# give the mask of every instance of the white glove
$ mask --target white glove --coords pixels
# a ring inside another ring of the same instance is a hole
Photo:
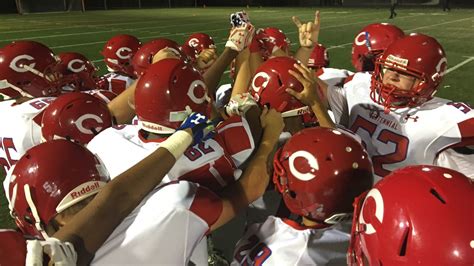
[[[249,23],[243,23],[241,26],[235,27],[231,30],[228,40],[225,45],[225,47],[229,47],[231,49],[239,52],[243,50],[250,44],[252,39],[255,32],[255,29],[253,25]]]
[[[28,266],[38,266],[43,265],[43,255],[46,254],[50,257],[50,262],[57,266],[71,266],[76,265],[77,261],[77,254],[75,250],[73,245],[69,242],[62,242],[55,238],[50,238],[46,240],[27,240],[27,253],[25,265]]]
[[[225,107],[225,111],[228,116],[239,115],[246,114],[244,113],[252,107],[252,106],[256,106],[257,104],[255,100],[250,94],[251,93],[241,93],[236,95],[235,95],[231,98],[229,102]]]

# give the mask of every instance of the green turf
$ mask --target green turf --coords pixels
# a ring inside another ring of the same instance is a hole
[[[73,51],[83,53],[101,68],[101,74],[106,71],[99,52],[107,40],[115,34],[124,33],[132,34],[138,37],[144,42],[159,37],[171,38],[181,43],[187,34],[200,31],[210,34],[221,50],[228,34],[228,15],[239,8],[200,8],[196,9],[155,9],[78,12],[64,13],[36,14],[20,16],[16,15],[0,15],[0,47],[16,39],[29,39],[43,42],[52,48],[54,52]],[[369,8],[321,8],[321,25],[320,42],[330,49],[331,67],[352,69],[350,62],[351,44],[356,33],[365,25],[376,22],[391,22],[408,32],[420,32],[436,37],[444,47],[448,58],[448,67],[452,67],[474,56],[474,13],[472,9],[455,9],[450,12],[443,12],[438,8],[409,8],[397,10],[399,15],[393,20],[388,20],[389,12],[388,8],[381,9]],[[258,27],[275,26],[281,28],[293,42],[297,42],[297,32],[290,16],[297,15],[302,20],[314,20],[314,8],[250,8],[248,12],[253,23]],[[474,82],[474,60],[447,74],[438,96],[474,104],[474,97],[471,86]],[[8,215],[5,210],[5,203],[1,200],[0,219],[0,228],[9,226],[4,219]]]

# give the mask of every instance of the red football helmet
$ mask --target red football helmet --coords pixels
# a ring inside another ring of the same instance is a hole
[[[354,204],[354,215],[351,242],[348,254],[348,261],[350,265],[471,265],[473,261],[473,214],[472,203],[474,199],[474,187],[471,180],[459,172],[442,167],[421,165],[407,167],[394,171],[379,182],[367,193],[357,198]]]
[[[25,261],[27,252],[26,247],[26,241],[21,233],[13,230],[4,229],[0,229],[0,265],[21,266],[25,265]]]
[[[151,65],[145,73],[139,80],[136,86],[135,95],[135,111],[138,117],[140,127],[147,131],[162,134],[172,134],[180,125],[190,112],[198,112],[203,114],[207,113],[207,103],[208,98],[205,84],[201,75],[195,68],[179,59],[172,59],[168,58]]]
[[[300,115],[308,112],[308,108],[303,104],[285,91],[287,88],[291,88],[296,91],[301,92],[304,86],[287,71],[291,69],[297,72],[299,71],[293,66],[299,62],[294,59],[289,57],[274,57],[264,62],[256,71],[256,73],[252,79],[250,92],[259,104],[261,106],[268,104],[279,112],[285,117]]]
[[[181,47],[181,49],[193,62],[201,52],[206,49],[213,49],[217,48],[212,37],[204,33],[194,33],[189,36],[189,37]]]
[[[381,58],[377,60],[375,72],[372,75],[371,94],[370,95],[373,101],[384,106],[387,109],[394,108],[413,107],[418,106],[431,99],[436,92],[447,70],[447,59],[444,51],[442,47],[434,38],[421,34],[411,34],[395,42],[389,46]],[[414,86],[408,91],[403,90],[391,85],[385,85],[382,81],[384,73],[384,69],[391,69],[405,75],[419,79],[420,83]]]
[[[260,42],[262,49],[263,47],[262,55],[265,59],[269,58],[272,54],[278,48],[282,50],[286,53],[290,52],[289,51],[290,41],[286,36],[280,29],[272,27],[268,27],[264,29],[258,29],[256,33],[256,39]]]
[[[274,168],[273,181],[281,194],[287,207],[292,213],[309,218],[320,223],[333,224],[351,215],[353,211],[352,204],[354,198],[371,187],[373,182],[373,171],[369,156],[359,141],[357,141],[351,133],[338,129],[332,129],[320,127],[314,127],[301,130],[290,138],[283,147],[278,150],[274,157]]]
[[[131,77],[135,77],[133,69],[131,62],[132,58],[139,48],[141,44],[139,40],[135,37],[131,35],[124,34],[120,34],[115,36],[108,40],[103,49],[101,53],[104,57],[104,60],[110,72],[117,72]]]
[[[67,139],[82,144],[86,144],[96,135],[103,130],[113,125],[113,118],[106,104],[101,99],[85,93],[74,92],[66,94],[60,96],[55,100],[44,110],[42,118],[42,136],[44,140],[49,141],[55,139]]]
[[[363,28],[355,37],[352,47],[352,63],[357,72],[366,71],[373,71],[374,69],[375,61],[387,48],[390,44],[404,36],[404,32],[399,28],[397,26],[385,23],[374,23]]]
[[[62,74],[65,79],[70,81],[70,85],[72,90],[77,91],[84,91],[96,89],[97,85],[96,84],[97,78],[96,73],[98,69],[83,55],[79,53],[71,52],[65,52],[58,55],[59,58],[58,71]]]
[[[169,48],[173,50],[176,54],[181,56],[180,47],[175,41],[168,39],[163,38],[159,38],[143,44],[134,56],[132,60],[132,64],[134,69],[134,73],[139,78],[152,63],[153,58],[156,53],[165,48]]]
[[[329,56],[326,47],[325,47],[321,44],[317,44],[313,49],[308,60],[307,64],[308,68],[319,68],[328,67],[329,65]]]
[[[109,180],[108,172],[98,159],[91,152],[81,145],[65,140],[53,140],[33,147],[24,154],[17,163],[11,173],[9,188],[10,202],[10,211],[17,225],[25,235],[41,238],[46,238],[45,227],[55,215],[84,199],[98,192]]]
[[[3,93],[13,98],[21,96],[37,97],[54,96],[60,93],[62,84],[62,80],[57,78],[52,78],[57,72],[57,59],[51,50],[43,44],[33,41],[16,41],[0,49],[0,88]]]

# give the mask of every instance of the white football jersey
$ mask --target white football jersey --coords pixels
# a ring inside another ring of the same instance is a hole
[[[247,120],[241,117],[232,117],[218,125],[216,134],[213,138],[195,145],[187,149],[184,155],[180,157],[162,182],[167,182],[179,179],[193,181],[216,191],[232,182],[240,176],[241,171],[235,171],[240,166],[249,158],[255,146]],[[163,139],[147,140],[145,136],[147,133],[135,125],[123,125],[106,129],[93,138],[86,147],[101,159],[110,173],[112,179],[133,166],[158,148]]]
[[[392,111],[386,115],[383,107],[373,102],[370,97],[370,89],[371,73],[357,73],[341,88],[334,88],[328,91],[328,99],[337,121],[350,129],[361,137],[373,162],[376,181],[394,170],[405,166],[422,164],[435,165],[439,164],[459,171],[468,176],[474,175],[474,165],[470,164],[462,164],[463,168],[459,168],[460,164],[449,164],[445,157],[450,155],[445,150],[451,147],[473,145],[474,133],[474,112],[467,104],[447,100],[436,97],[420,106],[413,108],[404,108]],[[437,163],[439,153],[443,153],[443,163]],[[472,158],[470,162],[474,161],[473,155],[465,155]]]
[[[191,182],[180,181],[167,184],[155,189],[122,221],[95,254],[92,265],[187,265],[192,252],[209,231],[210,227],[219,217],[222,211],[222,200],[209,190]]]
[[[237,243],[231,265],[346,265],[346,253],[349,245],[351,225],[350,223],[343,223],[320,229],[302,226],[291,220],[284,220],[270,215],[264,223],[251,225],[240,241]]]
[[[344,84],[344,80],[348,77],[354,74],[354,73],[348,70],[343,69],[329,68],[321,68],[316,72],[316,76],[323,81],[329,86],[339,86]]]
[[[107,81],[107,83],[100,88],[103,89],[111,91],[117,94],[118,95],[131,85],[135,80],[128,76],[127,76],[111,72],[113,73],[108,73],[101,77]]]
[[[41,140],[41,112],[56,98],[52,97],[46,97],[42,98],[36,98],[17,105],[14,100],[9,100],[0,102],[0,166],[2,166],[5,172],[18,161],[23,154],[29,149],[34,146],[40,144]]]

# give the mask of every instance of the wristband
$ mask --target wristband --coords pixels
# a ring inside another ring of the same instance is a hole
[[[174,156],[176,160],[180,157],[193,141],[193,136],[191,135],[187,132],[183,130],[178,130],[169,137],[164,141],[162,143],[161,142],[159,147],[167,150]]]

